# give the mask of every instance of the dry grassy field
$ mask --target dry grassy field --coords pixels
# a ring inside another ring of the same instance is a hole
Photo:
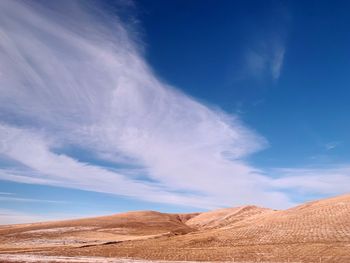
[[[336,197],[308,203],[286,210],[274,210],[252,206],[222,209],[203,213],[181,214],[168,214],[151,211],[142,211],[125,213],[109,216],[76,220],[4,226],[0,227],[0,262],[20,262],[19,258],[14,258],[13,254],[22,255],[30,253],[38,256],[71,257],[85,261],[73,261],[77,262],[105,262],[117,258],[177,261],[219,261],[252,262],[350,262],[350,195]]]

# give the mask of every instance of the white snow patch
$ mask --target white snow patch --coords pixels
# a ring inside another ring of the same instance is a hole
[[[21,233],[30,234],[34,234],[51,233],[62,233],[78,231],[84,231],[97,229],[94,227],[60,227],[58,228],[50,228],[46,229],[32,230],[23,232]]]

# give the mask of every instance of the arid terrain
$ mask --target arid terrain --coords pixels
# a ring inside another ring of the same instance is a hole
[[[54,257],[61,258],[63,262],[126,262],[130,259],[163,260],[174,261],[224,261],[249,262],[350,262],[350,194],[308,203],[290,209],[278,211],[254,206],[221,209],[209,212],[185,214],[169,214],[150,211],[139,211],[100,217],[75,220],[3,226],[0,227],[0,262],[40,262],[39,257],[51,256],[44,262],[52,262]],[[67,261],[71,256],[81,261]]]

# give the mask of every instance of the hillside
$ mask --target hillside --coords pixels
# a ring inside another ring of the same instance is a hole
[[[336,197],[308,203],[290,209],[278,211],[254,206],[246,206],[235,208],[227,208],[202,213],[184,214],[168,214],[150,211],[131,212],[109,216],[76,220],[10,226],[0,229],[0,248],[3,253],[23,251],[41,251],[46,254],[73,256],[80,255],[122,257],[133,257],[151,259],[190,260],[263,260],[268,261],[287,260],[299,260],[299,262],[343,262],[350,262],[350,195]]]
[[[253,216],[261,214],[267,212],[271,211],[270,209],[262,208],[254,206],[242,206],[244,207],[230,208],[220,209],[212,211],[202,213],[188,220],[186,224],[191,227],[202,230],[207,229],[218,228],[228,226],[233,224],[247,219]]]
[[[108,216],[72,220],[16,225],[0,228],[0,249],[12,250],[12,248],[25,248],[29,247],[34,248],[63,246],[72,245],[76,246],[83,245],[99,244],[103,243],[148,238],[152,238],[164,235],[185,234],[194,230],[183,222],[198,214],[169,214],[152,211],[136,211]]]

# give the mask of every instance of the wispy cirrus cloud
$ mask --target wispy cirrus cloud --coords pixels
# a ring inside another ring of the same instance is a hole
[[[3,195],[5,196],[14,195],[14,193],[6,192],[0,192],[0,196]]]
[[[1,154],[21,164],[21,169],[2,170],[0,177],[9,180],[43,183],[130,196],[147,200],[207,207],[259,201],[276,207],[288,204],[287,198],[281,193],[270,191],[260,184],[266,180],[257,169],[247,164],[243,158],[265,146],[265,140],[243,125],[238,118],[201,104],[157,79],[142,57],[137,46],[118,18],[96,12],[81,2],[62,2],[63,8],[69,11],[56,13],[54,9],[31,2],[3,1],[1,5],[1,76],[0,80],[1,92],[0,100],[1,124]],[[107,158],[119,164],[136,165],[143,168],[142,180],[90,163],[85,163],[65,154],[64,149],[66,145],[81,147],[100,158]]]
[[[261,78],[267,76],[275,81],[279,79],[281,72],[283,66],[286,49],[284,41],[281,38],[277,37],[266,41],[259,41],[260,44],[247,50],[245,54],[244,74],[250,77]]]
[[[306,194],[304,193],[319,195],[334,195],[347,193],[349,192],[350,178],[350,165],[338,165],[333,167],[311,168],[282,168],[276,169],[271,173],[277,174],[279,178],[273,180],[272,184],[276,187],[281,189],[292,190],[300,193],[301,194]]]
[[[12,197],[8,197],[0,196],[0,201],[18,202],[25,202],[46,203],[67,203],[64,201],[50,200],[36,199],[30,198]]]
[[[277,46],[273,53],[271,64],[271,74],[274,80],[278,80],[280,76],[284,60],[285,52],[285,47],[281,46],[278,47]]]
[[[282,73],[285,61],[285,56],[288,50],[288,37],[292,24],[292,16],[289,9],[285,4],[277,3],[271,7],[267,13],[262,12],[262,17],[257,16],[253,18],[257,20],[252,27],[250,41],[246,42],[245,50],[242,52],[243,56],[242,73],[245,78],[250,78],[270,80],[274,82],[278,81]]]
[[[79,218],[79,215],[75,214],[63,213],[47,213],[49,212],[41,213],[19,212],[20,211],[9,209],[1,209],[0,207],[0,225],[17,224],[37,222],[43,222],[53,220],[72,219]],[[101,214],[90,214],[89,216],[101,216]],[[102,215],[104,215],[112,212],[106,210],[106,213],[102,213]],[[81,217],[82,216],[86,216],[88,215],[80,215],[80,219]],[[8,227],[6,226],[0,226],[0,228],[3,227]]]
[[[41,221],[44,218],[37,216],[39,215],[25,213],[21,213],[17,211],[6,209],[0,209],[0,225],[5,224],[17,224],[24,223]]]
[[[251,203],[275,207],[285,207],[293,204],[289,196],[283,192],[285,187],[295,187],[269,177],[261,170],[249,164],[247,157],[267,146],[266,140],[242,123],[237,117],[200,103],[158,79],[147,64],[127,27],[116,17],[88,2],[70,1],[60,1],[60,7],[42,5],[38,2],[2,0],[0,5],[0,157],[12,163],[0,169],[0,179],[36,184],[43,184],[81,189],[131,197],[149,201],[208,208]],[[261,62],[264,69],[266,62],[273,77],[278,79],[283,62],[284,51],[283,47]],[[104,166],[99,162],[84,161],[66,151],[67,148],[78,148],[101,160],[113,163],[114,167]]]
[[[329,142],[324,145],[324,146],[327,151],[332,150],[336,148],[342,144],[341,142],[337,141],[331,141],[333,142]]]

